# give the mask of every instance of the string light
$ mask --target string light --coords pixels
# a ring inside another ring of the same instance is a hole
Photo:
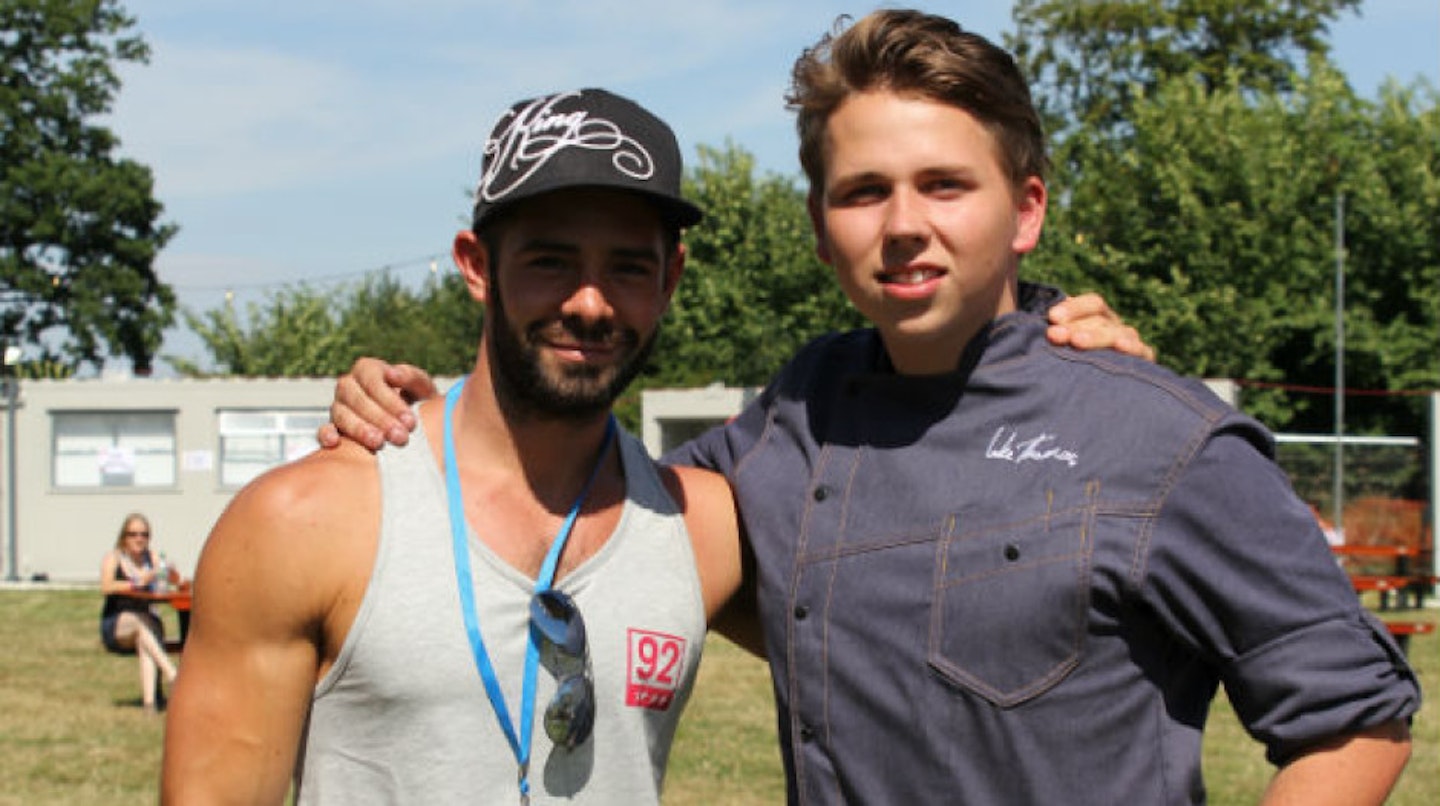
[[[177,292],[193,293],[198,292],[225,291],[227,302],[233,300],[234,291],[262,290],[300,285],[325,285],[350,281],[361,278],[378,275],[412,266],[423,265],[428,262],[432,277],[438,277],[440,254],[433,254],[387,264],[372,268],[306,278],[242,283],[228,282],[223,285],[190,285],[171,283],[171,288]]]

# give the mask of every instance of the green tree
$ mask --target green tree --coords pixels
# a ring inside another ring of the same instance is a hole
[[[825,331],[858,324],[860,320],[816,254],[802,190],[789,178],[773,174],[757,176],[753,156],[730,143],[724,150],[700,146],[696,164],[687,175],[686,194],[706,211],[705,219],[685,235],[688,252],[687,270],[674,298],[651,369],[643,381],[646,386],[692,386],[719,382],[729,385],[762,385],[804,342]]]
[[[1077,125],[1105,128],[1128,120],[1131,104],[1173,77],[1189,76],[1210,90],[1229,85],[1263,94],[1290,90],[1295,71],[1309,55],[1328,55],[1327,29],[1342,12],[1359,8],[1360,0],[1090,0],[1016,0],[1012,13],[1017,30],[1004,38],[1035,89],[1037,101],[1061,127]]]
[[[468,372],[473,368],[483,319],[483,307],[471,297],[462,276],[455,270],[426,283],[420,290],[409,290],[386,275],[362,284],[350,298],[340,317],[342,329],[349,343],[349,352],[343,368],[348,368],[354,358],[364,355],[381,355],[396,361],[415,364],[436,375],[456,375]]]
[[[23,361],[15,367],[15,377],[25,379],[51,379],[58,380],[73,377],[75,372],[74,367],[66,363],[49,360]]]
[[[323,290],[301,285],[274,291],[262,302],[247,305],[243,316],[230,305],[200,313],[182,311],[186,323],[204,343],[217,370],[207,371],[194,362],[174,356],[167,359],[186,376],[225,375],[258,376],[331,376],[345,371],[359,355],[378,355],[395,362],[413,363],[436,375],[462,374],[472,367],[482,319],[459,274],[449,274],[416,290],[380,273],[354,286]]]
[[[247,304],[243,317],[232,303],[200,314],[181,310],[186,323],[204,342],[218,371],[212,373],[204,372],[193,362],[177,357],[166,357],[180,373],[188,376],[219,375],[259,376],[317,376],[335,374],[342,368],[346,349],[337,316],[332,311],[332,295],[301,285],[270,293],[264,302]]]
[[[1092,128],[1078,129],[1064,147],[1069,156],[1043,243],[1026,270],[1070,288],[1099,289],[1139,327],[1169,365],[1188,374],[1310,386],[1333,383],[1336,196],[1345,197],[1347,386],[1374,389],[1436,387],[1440,366],[1433,344],[1440,325],[1436,302],[1439,201],[1436,193],[1437,139],[1435,93],[1391,88],[1379,104],[1357,98],[1334,68],[1317,58],[1288,95],[1250,93],[1235,79],[1215,89],[1191,77],[1172,79],[1132,104],[1128,135],[1119,139]],[[1245,408],[1275,427],[1324,432],[1332,426],[1328,399],[1247,390]],[[1353,409],[1350,429],[1419,432],[1416,406],[1371,399]]]
[[[1328,27],[1343,13],[1358,9],[1359,0],[1016,0],[1016,34],[1006,38],[1032,82],[1052,135],[1055,168],[1046,237],[1024,271],[1072,290],[1098,289],[1157,346],[1164,361],[1183,373],[1322,388],[1333,384],[1337,199],[1345,199],[1347,374],[1349,388],[1405,390],[1437,386],[1437,250],[1440,216],[1436,198],[1437,125],[1434,88],[1389,86],[1375,103],[1358,98],[1329,60]],[[1255,386],[1245,391],[1244,406],[1273,427],[1325,432],[1333,426],[1329,396],[1295,395]],[[1347,404],[1347,430],[1419,433],[1422,415],[1413,401],[1364,397]]]
[[[158,221],[163,207],[154,199],[151,173],[144,165],[114,156],[117,138],[94,120],[109,111],[120,85],[115,66],[119,62],[145,62],[148,48],[132,30],[134,22],[115,0],[3,0],[0,4],[0,232],[0,340],[31,344],[44,358],[99,365],[108,356],[127,356],[138,374],[148,373],[164,329],[173,321],[174,295],[153,271],[154,258],[176,229]]]

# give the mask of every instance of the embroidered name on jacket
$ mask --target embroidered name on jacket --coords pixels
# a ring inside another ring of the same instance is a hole
[[[477,191],[483,199],[491,202],[501,199],[518,187],[556,155],[569,148],[614,152],[610,161],[617,172],[637,180],[648,180],[654,172],[654,162],[648,151],[611,121],[591,116],[583,111],[559,112],[553,107],[567,97],[574,97],[578,93],[563,93],[537,99],[516,114],[505,129],[485,145],[486,169]]]
[[[1020,464],[1030,461],[1057,461],[1074,468],[1078,463],[1079,457],[1075,451],[1059,447],[1051,446],[1057,436],[1042,432],[1035,436],[1022,439],[1018,430],[1012,427],[1000,426],[993,435],[985,454],[985,458]]]

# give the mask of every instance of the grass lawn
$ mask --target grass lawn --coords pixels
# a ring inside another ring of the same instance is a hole
[[[100,648],[97,623],[101,597],[94,591],[0,590],[0,644],[9,648],[0,661],[0,806],[52,806],[98,803],[117,805],[155,803],[163,727],[162,720],[145,716],[139,707],[139,685],[134,658],[108,655]],[[666,804],[761,804],[782,802],[784,793],[765,666],[722,639],[712,639],[673,753],[666,788]],[[1215,703],[1205,748],[1205,766],[1212,803],[1221,805],[1255,803],[1270,774],[1259,749],[1240,729],[1224,700]],[[1410,654],[1429,696],[1415,725],[1415,749],[1411,763],[1390,803],[1400,806],[1433,806],[1440,801],[1440,719],[1434,697],[1440,696],[1440,636],[1415,637]],[[1440,621],[1440,613],[1432,609],[1421,614],[1426,621]]]

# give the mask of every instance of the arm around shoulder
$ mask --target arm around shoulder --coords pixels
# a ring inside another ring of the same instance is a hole
[[[712,471],[691,467],[675,467],[663,470],[673,494],[683,508],[705,600],[706,613],[710,626],[754,654],[763,655],[753,588],[753,559],[744,540],[732,488],[724,477]]]
[[[162,789],[162,803],[281,803],[288,791],[311,694],[335,646],[331,633],[337,603],[350,600],[352,578],[358,574],[361,593],[373,554],[373,542],[363,538],[366,517],[378,525],[378,503],[363,505],[374,482],[373,457],[355,445],[279,468],[258,479],[237,494],[207,539],[195,576],[192,628],[167,719]]]
[[[727,603],[741,583],[741,565],[739,528],[732,491],[722,475],[709,471],[690,467],[660,467],[661,474],[672,496],[681,507],[689,534],[704,597],[707,619],[713,618]]]

